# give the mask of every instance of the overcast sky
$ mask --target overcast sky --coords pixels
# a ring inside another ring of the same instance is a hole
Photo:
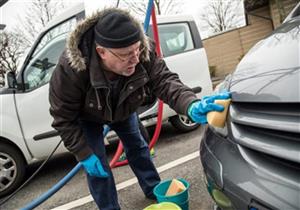
[[[34,0],[9,0],[5,5],[0,8],[0,23],[3,24],[7,25],[5,30],[10,30],[15,27],[18,23],[18,16],[22,18],[22,16],[29,4],[29,3]],[[184,0],[180,1],[183,3],[182,9],[183,13],[189,14],[194,16],[196,21],[197,25],[200,26],[199,19],[200,21],[200,16],[201,12],[210,0]],[[95,4],[103,6],[116,6],[113,4],[116,4],[116,0],[87,0],[87,2],[93,2],[93,4]],[[63,1],[67,3],[66,5],[71,6],[79,3],[84,1],[82,0],[56,0],[59,1]],[[205,32],[201,31],[202,38],[206,36]],[[203,25],[201,28],[204,29]],[[232,0],[227,0],[230,1]],[[243,9],[242,7],[241,10]]]
[[[29,3],[33,1],[34,0],[10,0],[0,8],[0,23],[3,24],[8,25],[6,26],[7,28],[5,29],[10,29],[14,27],[14,26],[18,24],[18,16],[22,18],[24,16],[23,14],[26,9],[27,8],[28,8]],[[57,0],[59,1],[63,1],[67,3],[66,5],[73,5],[83,1],[84,0]]]
[[[8,28],[12,28],[13,26],[17,24],[17,18],[18,16],[22,17],[22,13],[25,9],[26,11],[27,6],[30,1],[26,0],[9,0],[5,5],[0,8],[1,17],[0,18],[0,23],[2,24],[6,24]],[[189,14],[193,13],[196,14],[207,2],[207,0],[184,0],[184,11]],[[106,0],[96,0],[95,2],[97,5],[97,2],[102,5],[110,5],[111,3],[116,1]],[[62,0],[69,3],[66,5],[75,4],[83,1],[81,0]],[[93,0],[89,0],[90,3]]]

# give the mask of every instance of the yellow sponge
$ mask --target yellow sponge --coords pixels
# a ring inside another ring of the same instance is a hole
[[[217,104],[223,105],[224,107],[224,111],[222,112],[212,111],[207,113],[207,118],[208,124],[212,125],[213,126],[223,128],[225,125],[226,118],[228,110],[228,108],[231,102],[231,99],[227,99],[225,100],[215,100],[214,102]]]
[[[176,179],[172,179],[171,183],[165,195],[167,196],[171,196],[179,193],[185,190],[186,188],[183,183]]]

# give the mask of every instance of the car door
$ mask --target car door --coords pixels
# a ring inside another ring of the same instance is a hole
[[[171,71],[176,72],[179,76],[182,82],[192,88],[201,90],[201,92],[195,91],[201,96],[211,94],[212,90],[212,86],[211,79],[209,73],[207,56],[201,40],[200,35],[193,21],[188,21],[172,22],[172,19],[170,19],[171,22],[164,22],[158,26],[160,42],[163,55],[166,62]]]
[[[160,46],[165,61],[170,70],[178,74],[182,82],[191,88],[192,88],[199,98],[205,95],[208,95],[212,93],[212,84],[209,72],[208,63],[206,52],[203,46],[199,32],[193,18],[189,16],[166,16],[158,18],[158,27]],[[177,115],[177,113],[166,105],[164,107],[163,120],[169,119],[174,127],[184,132],[191,131],[198,127],[198,124],[194,123],[190,119],[183,115]],[[155,124],[157,118],[151,118],[157,115],[157,104],[151,104],[146,107],[142,107],[139,115],[146,127]],[[149,27],[147,34],[153,39],[153,34],[152,27]]]
[[[158,27],[161,50],[165,61],[170,70],[178,74],[183,83],[196,90],[197,95],[200,96],[208,95],[212,93],[212,84],[209,72],[209,68],[207,56],[197,27],[192,17],[188,16],[181,16],[173,16],[161,17],[159,23]],[[153,38],[153,33],[150,26],[148,33],[151,38]]]
[[[49,112],[50,105],[48,99],[49,83],[53,70],[54,70],[60,56],[64,49],[68,32],[73,29],[76,23],[76,19],[71,19],[64,23],[57,26],[46,32],[37,44],[29,62],[22,72],[22,75],[24,91],[20,93],[17,93],[15,97],[17,110],[24,137],[29,150],[34,158],[42,158],[49,155],[48,154],[53,150],[60,140],[60,138],[51,126],[53,120]],[[62,145],[58,150],[58,152],[66,151]]]

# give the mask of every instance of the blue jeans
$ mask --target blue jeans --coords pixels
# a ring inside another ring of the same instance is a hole
[[[135,112],[127,119],[121,122],[109,124],[110,128],[115,131],[122,141],[124,149],[125,150],[127,159],[131,168],[135,174],[142,189],[146,197],[151,198],[156,198],[153,194],[153,189],[160,181],[159,175],[151,159],[148,146],[141,134],[139,128],[137,115]],[[87,175],[88,184],[91,194],[100,210],[119,210],[120,208],[118,201],[117,192],[114,179],[105,153],[105,147],[103,137],[103,125],[98,123],[86,121],[81,121],[81,127],[90,147],[102,162],[104,169],[108,172],[109,176],[108,178],[100,178]]]

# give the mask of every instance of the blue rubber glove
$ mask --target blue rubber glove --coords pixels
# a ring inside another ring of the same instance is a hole
[[[204,96],[201,100],[193,102],[189,105],[188,111],[188,115],[194,122],[198,123],[203,124],[207,123],[207,118],[206,114],[211,111],[218,111],[220,112],[224,110],[224,108],[222,105],[216,104],[213,102],[217,99],[229,99],[231,96],[232,95],[228,92],[223,92],[221,93],[216,95],[208,96]]]
[[[105,171],[104,170],[102,165],[100,161],[96,155],[94,153],[87,158],[81,161],[80,161],[83,166],[85,170],[90,176],[94,176],[104,178],[108,177],[108,173]]]

